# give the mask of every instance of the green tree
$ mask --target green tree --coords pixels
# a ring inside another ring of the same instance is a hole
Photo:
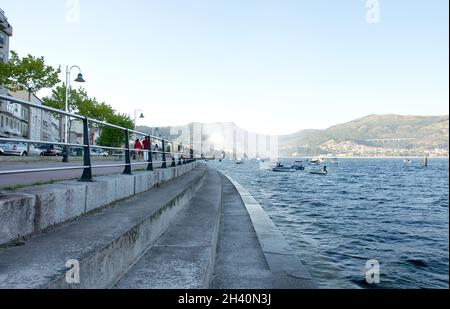
[[[111,106],[105,103],[100,103],[94,98],[89,98],[85,100],[82,100],[78,106],[78,113],[87,117],[101,121],[106,121],[113,116],[115,112]]]
[[[63,84],[58,86],[53,89],[50,97],[43,98],[43,104],[56,109],[65,110],[65,105],[66,87],[64,82]],[[68,111],[72,113],[78,111],[78,107],[81,103],[82,97],[79,91],[71,88],[68,103]]]
[[[104,127],[101,132],[99,140],[99,145],[103,146],[112,147],[122,147],[124,144],[125,135],[123,130],[119,130],[114,128],[108,127]],[[119,126],[130,129],[134,129],[134,122],[128,115],[115,113],[108,118],[105,122]]]
[[[0,85],[2,85],[6,86],[12,83],[12,65],[8,62],[0,62]]]
[[[43,88],[51,88],[60,82],[59,75],[61,72],[60,68],[56,69],[51,66],[46,65],[45,62],[44,57],[35,57],[29,54],[25,57],[21,58],[19,56],[15,51],[11,51],[11,56],[7,64],[2,65],[2,71],[5,70],[1,75],[0,80],[9,90],[13,91],[26,90],[29,96],[29,100],[31,100],[31,95],[36,93]]]
[[[68,112],[74,113],[98,120],[105,121],[114,115],[115,112],[111,106],[105,103],[99,103],[96,98],[89,97],[85,89],[81,88],[79,89],[71,89],[68,101]],[[65,97],[66,87],[64,83],[63,84],[53,89],[51,96],[43,99],[44,105],[58,109],[65,110]],[[73,119],[69,119],[69,133],[72,128]],[[98,125],[91,123],[91,128],[98,128]],[[62,120],[60,124],[62,128]]]

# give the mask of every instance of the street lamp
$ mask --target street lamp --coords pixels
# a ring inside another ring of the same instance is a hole
[[[137,123],[138,114],[141,113],[141,116],[140,114],[139,119],[143,119],[145,118],[144,113],[145,112],[141,109],[135,109],[134,112],[134,128],[136,131]]]
[[[134,119],[135,129],[136,129],[138,114],[139,113],[141,113],[139,117],[140,119],[144,119],[145,117],[142,110],[138,109],[134,110]]]
[[[65,111],[68,112],[68,104],[70,93],[70,74],[73,68],[77,68],[79,72],[76,79],[74,81],[79,83],[83,83],[87,82],[84,79],[79,66],[74,65],[73,67],[66,66],[66,85],[65,106]],[[64,132],[64,142],[67,144],[69,139],[68,136],[68,118],[66,115],[65,119]],[[63,162],[68,162],[69,152],[68,146],[67,145],[64,147],[63,156]]]

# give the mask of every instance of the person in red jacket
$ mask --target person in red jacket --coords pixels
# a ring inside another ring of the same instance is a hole
[[[143,146],[139,138],[137,139],[136,140],[134,144],[135,153],[137,154],[138,160],[142,155],[142,150]]]

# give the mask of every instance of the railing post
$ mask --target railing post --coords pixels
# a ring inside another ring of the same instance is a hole
[[[166,141],[162,140],[162,154],[163,162],[161,168],[167,168],[166,157],[166,153],[165,142]]]
[[[91,156],[90,149],[89,132],[89,128],[88,117],[83,118],[83,144],[86,145],[83,152],[84,154],[84,168],[82,176],[80,180],[84,182],[88,182],[92,181],[92,169]]]
[[[129,135],[129,131],[127,128],[125,131],[125,149],[126,147],[125,154],[125,168],[123,174],[130,175],[132,174],[131,169],[131,163],[130,150]]]
[[[182,161],[183,149],[183,145],[179,144],[178,147],[178,164],[179,166],[182,165]]]
[[[153,157],[152,149],[151,136],[148,136],[148,151],[147,153],[148,157],[148,161],[149,163],[147,167],[147,171],[153,171],[153,160],[152,155]]]

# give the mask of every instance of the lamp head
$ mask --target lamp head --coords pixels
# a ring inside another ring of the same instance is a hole
[[[86,82],[83,77],[84,76],[80,73],[79,72],[77,79],[76,77],[75,82],[84,83]]]

